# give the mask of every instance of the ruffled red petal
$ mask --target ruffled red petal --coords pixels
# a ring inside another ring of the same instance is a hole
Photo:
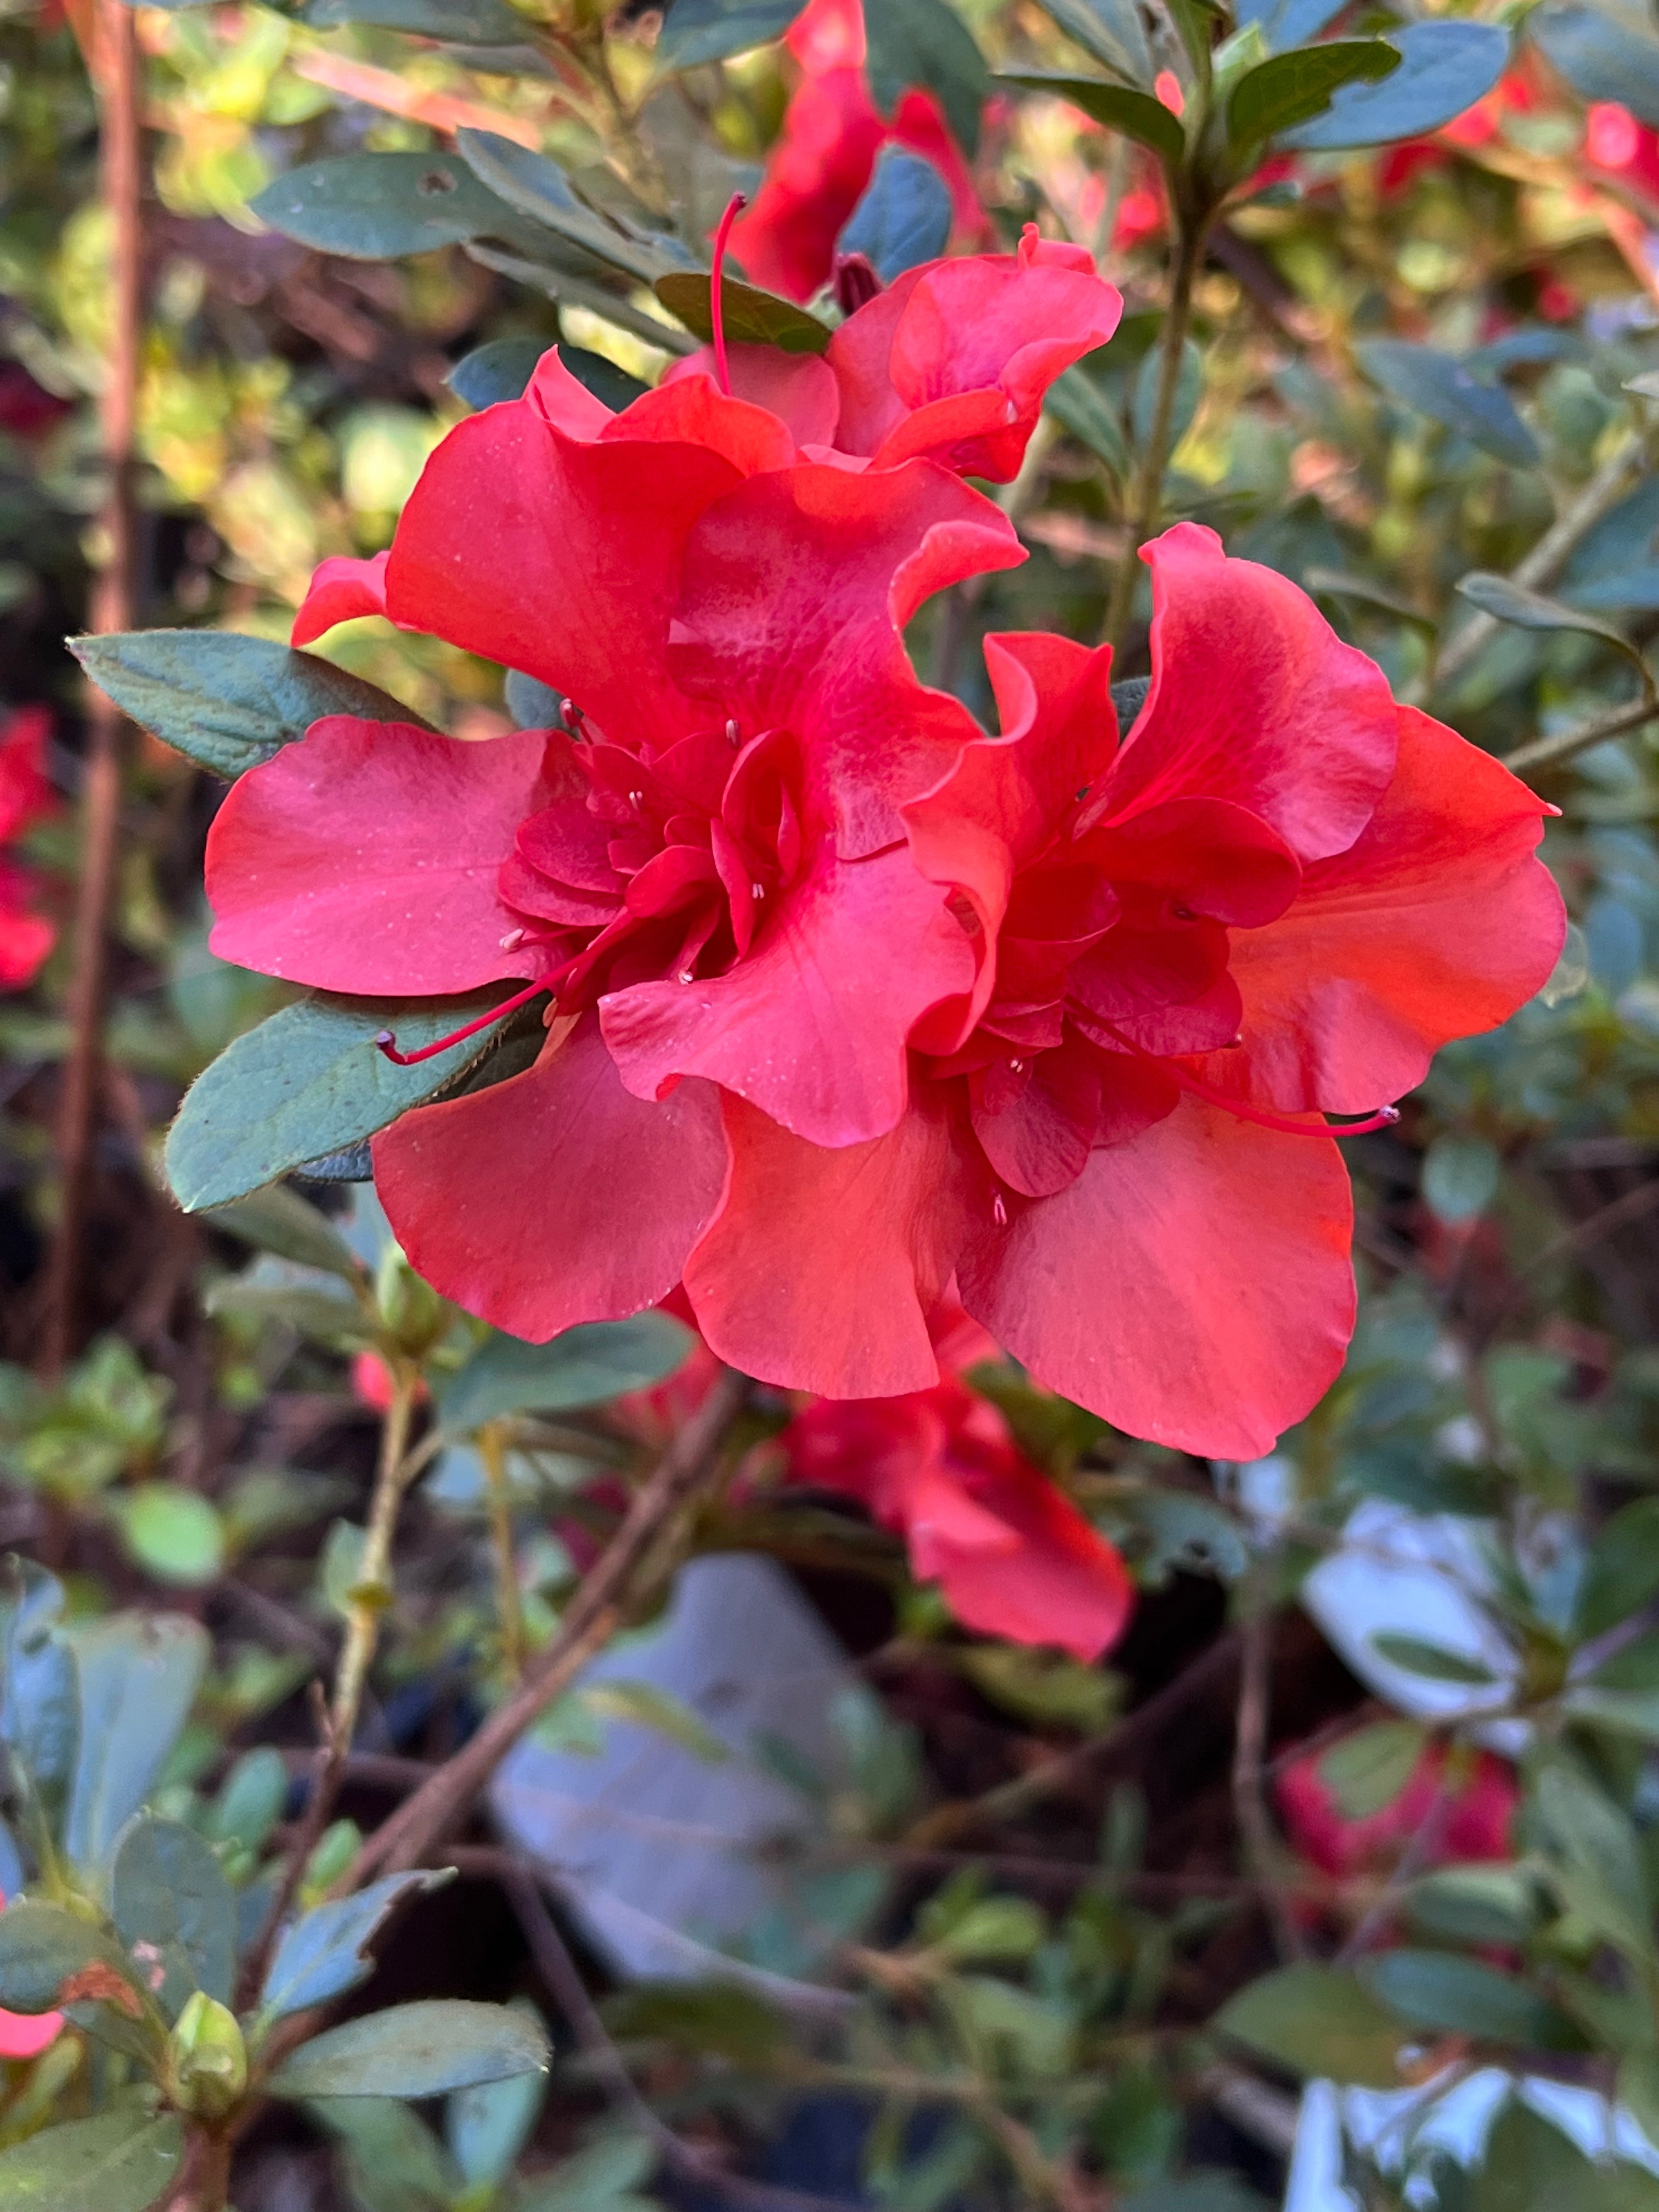
[[[367,616],[383,616],[386,614],[386,579],[389,552],[383,551],[370,557],[334,556],[324,560],[317,568],[293,626],[290,642],[296,647],[306,646],[338,623]]]

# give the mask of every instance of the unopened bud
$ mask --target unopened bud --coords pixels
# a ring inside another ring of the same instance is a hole
[[[234,2015],[223,2005],[198,1990],[187,2001],[168,2039],[166,2083],[171,2101],[179,2109],[208,2119],[222,2119],[240,2104],[247,2091],[247,2054],[241,2031]]]
[[[414,1271],[396,1245],[389,1245],[381,1258],[376,1274],[376,1304],[381,1324],[398,1349],[412,1358],[420,1358],[441,1336],[449,1322],[449,1311],[441,1297]]]

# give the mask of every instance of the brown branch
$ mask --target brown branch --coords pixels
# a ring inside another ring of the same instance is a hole
[[[1265,1775],[1269,1723],[1272,1613],[1265,1603],[1256,1602],[1244,1625],[1231,1784],[1235,1814],[1250,1872],[1265,1886],[1265,1903],[1280,1957],[1290,1961],[1304,1955],[1304,1947],[1281,1886],[1274,1878],[1279,1850],[1266,1798]]]
[[[71,1352],[92,1172],[108,966],[109,923],[116,884],[125,728],[124,718],[105,694],[92,692],[81,799],[82,829],[73,968],[67,1001],[71,1041],[63,1074],[58,1135],[61,1176],[59,1211],[46,1272],[40,1365],[48,1376],[61,1371]],[[112,228],[112,335],[100,403],[102,440],[109,477],[102,518],[107,555],[89,610],[93,630],[101,634],[132,628],[137,595],[137,531],[136,430],[142,342],[142,207],[141,67],[133,10],[120,0],[103,0],[97,25],[101,193]]]
[[[1560,764],[1590,747],[1659,719],[1659,704],[1644,698],[1617,706],[1589,718],[1556,735],[1535,738],[1502,757],[1504,765],[1517,775]]]
[[[372,1875],[416,1867],[474,1798],[510,1747],[622,1625],[630,1597],[672,1522],[711,1476],[727,1425],[743,1402],[748,1386],[744,1378],[724,1368],[700,1408],[684,1426],[634,1500],[610,1543],[574,1593],[550,1642],[526,1668],[523,1681],[457,1753],[367,1839],[342,1888],[355,1888]]]

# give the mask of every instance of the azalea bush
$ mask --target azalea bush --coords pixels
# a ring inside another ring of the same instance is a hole
[[[1659,606],[1659,28],[1614,0],[1419,9],[1312,0],[341,0],[198,9],[55,0],[1,25],[0,587],[3,1118],[0,2208],[647,2212],[650,2204],[1465,2212],[1659,2203],[1659,1402],[1652,1229],[1659,1124],[1659,700],[1648,657]]]

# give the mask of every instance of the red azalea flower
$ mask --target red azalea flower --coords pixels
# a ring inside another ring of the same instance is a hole
[[[56,395],[40,386],[20,362],[0,360],[0,429],[27,442],[42,437],[73,410],[73,402]]]
[[[13,709],[0,727],[0,844],[9,843],[57,805],[57,794],[44,772],[43,762],[51,727],[51,711],[43,705],[29,705]],[[0,856],[0,989],[21,989],[33,979],[57,941],[52,921],[32,909],[37,879],[31,870],[9,858]]]
[[[1659,201],[1659,133],[1639,122],[1629,110],[1618,103],[1603,101],[1592,104],[1586,114],[1583,148],[1586,161],[1595,168],[1615,174],[1656,201]]]
[[[410,1261],[446,1295],[526,1338],[637,1310],[673,1289],[694,1239],[722,1205],[727,1166],[722,1089],[817,1146],[863,1143],[892,1127],[905,1109],[908,1036],[927,1009],[971,988],[975,953],[946,897],[913,866],[898,806],[937,780],[979,728],[963,707],[918,683],[902,647],[902,627],[932,591],[1020,556],[1012,529],[990,502],[930,462],[869,476],[787,460],[793,449],[775,418],[693,380],[575,434],[552,417],[541,378],[527,397],[461,424],[428,464],[381,574],[391,616],[531,673],[567,696],[568,726],[467,744],[415,727],[331,717],[233,786],[212,830],[206,872],[220,957],[324,989],[416,996],[464,992],[503,980],[555,994],[548,1044],[535,1068],[492,1089],[410,1115],[376,1141],[377,1182]]]
[[[933,1337],[943,1376],[932,1389],[902,1396],[848,1402],[821,1399],[797,1415],[781,1438],[794,1480],[855,1497],[884,1526],[904,1534],[915,1578],[938,1582],[955,1615],[969,1628],[1029,1644],[1058,1645],[1084,1662],[1097,1658],[1123,1633],[1133,1602],[1133,1583],[1119,1555],[1049,1480],[1020,1453],[1000,1413],[959,1379],[963,1368],[998,1353],[996,1345],[960,1309],[946,1307],[934,1316]]]
[[[1559,893],[1534,857],[1542,805],[1498,764],[1425,715],[1395,706],[1380,670],[1337,637],[1301,591],[1274,571],[1224,556],[1212,532],[1180,524],[1145,550],[1153,569],[1152,687],[1121,747],[1109,694],[1109,653],[1038,635],[987,641],[1005,736],[973,744],[936,790],[904,809],[919,865],[956,891],[979,925],[980,969],[971,994],[921,1025],[908,1115],[888,1137],[830,1153],[804,1145],[738,1098],[724,1102],[732,1161],[724,1208],[690,1255],[685,1285],[713,1348],[760,1378],[843,1396],[897,1395],[931,1387],[937,1372],[926,1318],[955,1276],[963,1305],[1042,1382],[1130,1432],[1212,1456],[1253,1458],[1316,1401],[1338,1372],[1353,1318],[1349,1181],[1322,1114],[1365,1112],[1416,1085],[1442,1042],[1497,1024],[1540,987],[1558,956],[1565,926]]]
[[[1279,1808],[1289,1839],[1299,1856],[1335,1880],[1389,1869],[1422,1828],[1443,1789],[1449,1755],[1443,1746],[1426,1747],[1399,1795],[1377,1812],[1360,1819],[1344,1816],[1320,1768],[1331,1747],[1302,1754],[1280,1768],[1274,1784]],[[1457,1779],[1447,1792],[1424,1852],[1425,1867],[1475,1862],[1509,1862],[1515,1855],[1510,1831],[1521,1796],[1510,1765],[1489,1752],[1464,1754]]]
[[[1026,225],[1016,253],[944,258],[912,268],[861,306],[837,328],[823,356],[787,354],[769,346],[736,343],[727,348],[732,391],[781,417],[799,447],[814,457],[844,456],[878,470],[926,456],[964,474],[1004,482],[1017,475],[1048,388],[1070,363],[1110,339],[1122,313],[1121,294],[1098,276],[1085,248],[1040,239],[1035,225]],[[670,368],[662,386],[713,374],[714,356],[707,348]]]
[[[54,2042],[64,2026],[64,2014],[57,2010],[33,2015],[0,2009],[0,2060],[19,2061],[34,2058]],[[3,1893],[0,1893],[0,1910],[7,1903]]]
[[[875,107],[865,72],[866,40],[861,0],[811,0],[786,36],[801,74],[753,204],[733,229],[732,249],[754,283],[798,301],[805,301],[830,279],[836,240],[868,185],[882,145],[891,140],[932,161],[952,195],[957,228],[965,236],[983,239],[989,230],[964,159],[933,94],[916,87],[903,92],[889,121]]]

